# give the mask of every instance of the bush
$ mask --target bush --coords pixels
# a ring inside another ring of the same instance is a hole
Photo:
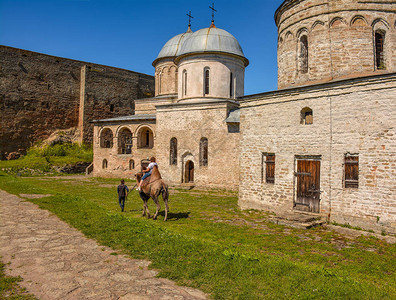
[[[66,152],[66,148],[69,146],[66,144],[57,144],[53,146],[47,146],[44,150],[44,155],[45,157],[58,156],[66,156],[67,150]]]
[[[19,174],[23,176],[28,175],[38,175],[46,173],[54,173],[58,172],[52,167],[61,167],[67,165],[75,165],[76,163],[87,162],[92,162],[93,158],[93,153],[92,146],[84,144],[80,145],[76,143],[62,143],[64,144],[46,145],[36,145],[28,149],[26,155],[16,160],[8,161],[0,161],[0,169],[11,174]]]

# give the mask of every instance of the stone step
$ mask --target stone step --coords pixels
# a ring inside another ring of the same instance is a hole
[[[183,183],[179,184],[172,187],[183,189],[190,190],[194,188],[195,186],[195,184],[193,183]]]
[[[290,213],[288,214],[276,215],[270,216],[269,221],[270,221],[276,224],[284,225],[294,227],[296,228],[307,229],[314,227],[320,226],[326,223],[326,219],[325,221],[321,216],[309,215],[308,215],[301,213]]]

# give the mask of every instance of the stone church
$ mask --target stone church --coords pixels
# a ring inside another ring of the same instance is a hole
[[[163,47],[152,64],[155,69],[155,98],[135,100],[135,115],[94,121],[94,175],[132,177],[151,156],[156,156],[164,179],[171,184],[203,187],[239,189],[239,206],[245,209],[253,208],[279,212],[298,212],[327,218],[331,222],[346,223],[368,229],[396,232],[396,102],[396,6],[395,2],[346,0],[285,0],[275,13],[275,21],[278,28],[278,90],[244,97],[244,72],[249,63],[235,37],[214,25],[192,32],[191,28],[169,40]]]

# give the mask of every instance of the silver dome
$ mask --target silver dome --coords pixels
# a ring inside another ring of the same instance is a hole
[[[190,28],[189,28],[187,32],[177,35],[169,40],[163,47],[157,57],[153,64],[157,61],[162,58],[173,57],[178,56],[182,45],[186,39],[188,37],[193,33]]]
[[[189,35],[184,41],[178,54],[180,56],[192,53],[213,52],[220,52],[232,54],[242,57],[245,62],[245,65],[248,65],[248,61],[245,57],[241,47],[239,43],[235,37],[226,31],[215,27],[210,27],[208,28],[201,29]]]

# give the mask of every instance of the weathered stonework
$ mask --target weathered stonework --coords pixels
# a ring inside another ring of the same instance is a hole
[[[164,179],[173,184],[187,183],[185,177],[186,165],[189,160],[194,164],[194,185],[202,187],[217,187],[233,189],[237,189],[239,180],[239,132],[230,132],[228,125],[225,121],[230,111],[238,107],[237,103],[233,101],[224,101],[213,99],[211,102],[185,103],[157,106],[157,143],[156,154]],[[205,167],[200,164],[200,140],[205,137],[208,141],[208,163]],[[172,138],[177,138],[177,163],[173,165],[170,161],[170,142]]]
[[[102,121],[96,123],[94,130],[93,144],[94,150],[93,168],[94,176],[105,177],[121,177],[134,179],[134,175],[142,170],[141,166],[142,162],[147,161],[152,156],[156,154],[157,140],[155,117],[146,120],[143,118],[135,120]],[[120,131],[127,129],[132,133],[132,142],[131,153],[125,154],[120,153],[119,142]],[[113,137],[113,145],[109,148],[104,148],[101,144],[100,138],[101,134],[106,129],[111,130]],[[139,139],[146,130],[150,130],[153,134],[152,139],[148,147],[140,145]],[[104,160],[108,163],[104,165]]]
[[[177,93],[177,85],[178,69],[176,65],[171,58],[163,59],[158,62],[155,66],[156,69],[155,74],[155,83],[156,81],[155,90],[155,96],[174,94]]]
[[[81,139],[88,143],[92,142],[93,126],[89,122],[95,119],[112,117],[134,113],[134,99],[153,96],[154,92],[154,78],[151,76],[111,67],[67,59],[4,46],[0,46],[0,159],[5,159],[5,152],[23,151],[37,141],[46,139],[52,132],[58,129],[68,129],[72,127],[79,127],[81,132]]]
[[[391,232],[396,232],[396,134],[395,130],[396,118],[395,114],[396,108],[396,74],[390,74],[304,87],[245,97],[241,103],[241,140],[240,169],[240,194],[239,203],[242,208],[259,208],[277,212],[292,211],[296,200],[296,156],[314,156],[320,159],[320,210],[319,214],[339,223],[348,223],[368,229],[384,229]],[[357,154],[359,158],[359,188],[345,188],[343,183],[344,165],[344,156],[347,152]],[[262,153],[274,153],[276,157],[275,162],[275,184],[269,184],[262,181],[264,169],[262,159]],[[313,125],[301,124],[301,110],[308,106],[313,112]]]
[[[330,81],[336,79],[347,78],[382,73],[391,73],[396,71],[396,14],[395,3],[391,1],[327,0],[288,0],[283,3],[275,14],[275,20],[278,27],[278,89]],[[385,34],[384,43],[384,66],[380,68],[376,67],[375,54],[375,31],[380,31]],[[299,65],[301,61],[300,39],[304,34],[307,38],[308,66],[307,72],[302,71]]]

